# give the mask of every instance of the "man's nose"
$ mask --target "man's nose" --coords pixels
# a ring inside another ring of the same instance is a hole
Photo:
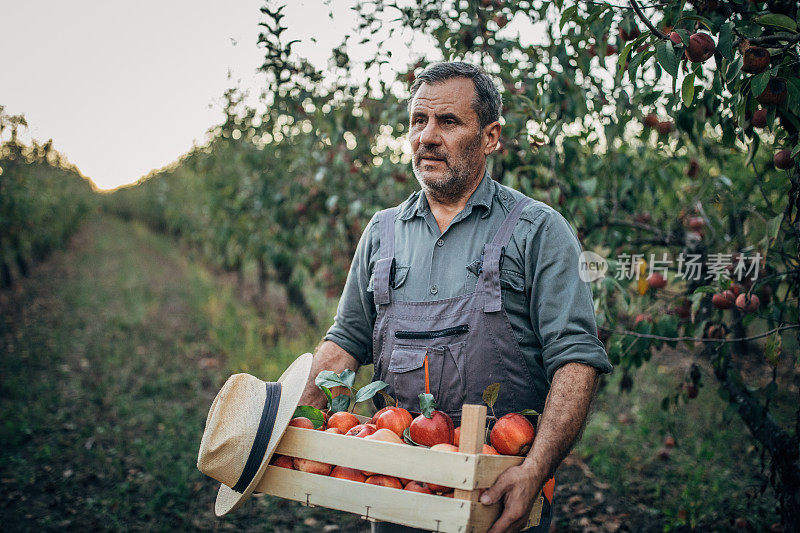
[[[439,132],[438,127],[434,121],[428,121],[425,127],[422,131],[420,135],[420,143],[428,145],[436,145],[441,144],[441,138]]]

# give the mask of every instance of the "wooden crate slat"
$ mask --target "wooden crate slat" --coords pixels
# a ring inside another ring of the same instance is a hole
[[[421,481],[434,483],[449,487],[471,490],[475,487],[475,464],[479,456],[453,452],[438,451],[401,444],[396,444],[293,427],[288,427],[275,451],[279,454],[310,459],[327,463]]]
[[[391,522],[443,533],[468,533],[467,525],[474,505],[468,501],[423,494],[302,472],[274,466],[269,466],[255,491],[283,498],[357,514],[368,519]]]
[[[513,456],[478,455],[477,459],[475,479],[475,487],[480,488],[486,488],[492,486],[501,473],[510,467],[522,464],[525,458]]]

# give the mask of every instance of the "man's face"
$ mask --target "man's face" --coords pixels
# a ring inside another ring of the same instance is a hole
[[[423,83],[416,92],[410,108],[411,120],[409,138],[413,152],[412,161],[414,173],[424,191],[438,201],[448,202],[457,200],[468,191],[484,168],[486,155],[493,147],[487,151],[487,142],[480,127],[478,117],[471,105],[476,95],[473,83],[469,78],[454,78],[434,84]]]

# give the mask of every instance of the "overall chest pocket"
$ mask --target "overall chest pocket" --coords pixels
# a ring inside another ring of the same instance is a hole
[[[419,394],[424,393],[426,380],[425,357],[428,356],[428,380],[430,392],[436,400],[438,409],[450,413],[459,413],[465,397],[466,388],[465,363],[465,355],[466,341],[456,343],[430,346],[418,345],[397,344],[393,347],[388,367],[388,378],[399,406],[411,411],[419,412]],[[401,334],[397,338],[404,338]]]

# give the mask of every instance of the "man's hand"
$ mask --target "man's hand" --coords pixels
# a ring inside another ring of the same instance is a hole
[[[533,504],[546,480],[552,477],[557,467],[569,452],[582,431],[597,384],[597,371],[590,366],[579,363],[567,363],[555,372],[533,445],[522,465],[510,468],[499,477],[495,483],[481,498],[481,502],[490,504],[502,499],[505,505],[503,512],[488,533],[498,533],[508,531],[518,531],[524,527]]]
[[[312,366],[308,381],[298,403],[300,405],[310,405],[321,409],[325,408],[327,401],[323,392],[316,386],[315,381],[318,374],[324,370],[332,370],[338,374],[347,369],[357,371],[360,365],[356,359],[347,352],[332,341],[323,341],[318,347],[314,355]]]
[[[503,511],[487,533],[493,533],[516,532],[525,527],[534,503],[543,485],[543,481],[536,478],[536,474],[522,464],[508,469],[498,477],[494,485],[485,491],[480,499],[481,503],[489,505],[499,501],[503,501]]]

